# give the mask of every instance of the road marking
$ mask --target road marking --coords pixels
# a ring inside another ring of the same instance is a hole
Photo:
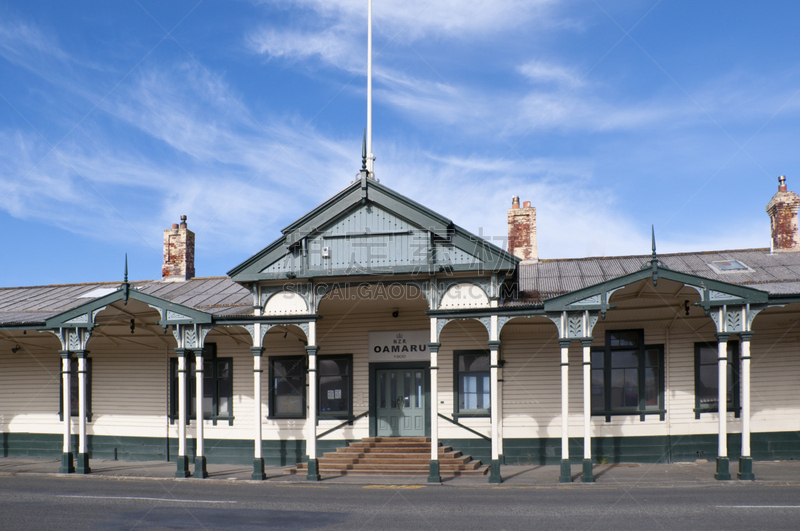
[[[56,497],[67,498],[105,499],[135,500],[160,501],[186,503],[237,503],[237,501],[202,500],[193,500],[171,499],[148,497],[137,497],[115,496],[99,496],[77,495],[60,495]]]
[[[718,508],[727,509],[800,509],[800,505],[717,505]]]
[[[424,488],[426,485],[367,485],[362,487],[366,489],[415,489]]]

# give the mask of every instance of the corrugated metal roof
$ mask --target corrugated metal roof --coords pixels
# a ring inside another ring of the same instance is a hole
[[[250,292],[227,277],[195,278],[183,282],[143,281],[130,282],[132,286],[142,292],[176,303],[220,316],[234,315],[252,313],[252,296]],[[0,323],[8,325],[44,322],[48,318],[83,304],[92,299],[81,296],[100,288],[118,288],[120,283],[99,283],[6,288],[0,288]]]
[[[746,249],[706,252],[666,254],[657,256],[663,266],[681,272],[729,283],[760,289],[772,294],[800,294],[800,252],[770,253],[768,249]],[[536,263],[526,262],[520,264],[519,274],[520,288],[525,296],[544,300],[640,270],[650,261],[651,255],[615,257],[596,257],[576,259],[544,260]],[[737,260],[748,267],[749,271],[735,271],[719,273],[709,265],[715,261],[727,261]]]
[[[665,267],[681,272],[762,290],[775,295],[800,294],[800,252],[769,253],[769,249],[747,249],[711,252],[683,253],[659,255],[659,259]],[[505,301],[503,305],[533,304],[640,270],[651,259],[650,255],[582,258],[520,263],[519,267],[520,297],[513,301]],[[174,282],[157,280],[137,281],[130,284],[142,292],[219,316],[252,315],[252,294],[228,277],[213,277]],[[46,319],[91,300],[81,296],[101,288],[118,288],[119,283],[98,282],[83,284],[0,288],[0,323],[7,325],[41,323]],[[708,264],[721,260],[738,260],[750,269],[746,272],[718,272]]]

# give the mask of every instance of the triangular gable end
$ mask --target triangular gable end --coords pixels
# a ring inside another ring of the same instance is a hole
[[[109,305],[122,300],[136,300],[142,302],[155,309],[159,312],[161,319],[157,324],[164,327],[179,324],[207,324],[212,322],[212,315],[187,306],[174,303],[152,295],[146,294],[132,288],[124,283],[117,291],[96,299],[87,302],[77,307],[51,317],[45,320],[45,329],[70,328],[93,328],[95,316]]]
[[[722,305],[767,303],[769,296],[768,292],[685,273],[678,272],[661,266],[654,270],[650,267],[553,298],[544,302],[545,311],[600,310],[604,312],[610,308],[608,300],[610,294],[617,290],[644,279],[652,279],[656,281],[663,279],[678,282],[697,290],[701,296],[701,305],[706,309]]]
[[[369,179],[366,189],[358,182],[283,230],[284,236],[230,272],[230,276],[237,282],[273,279],[403,273],[427,273],[439,271],[514,270],[518,262],[516,257],[455,225],[448,219]]]

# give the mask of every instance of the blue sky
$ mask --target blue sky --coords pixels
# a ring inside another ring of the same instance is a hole
[[[648,253],[654,224],[660,252],[768,247],[769,223],[764,209],[784,173],[790,189],[800,192],[800,39],[800,3],[729,1],[374,0],[374,167],[381,182],[501,244],[506,232],[506,210],[515,194],[537,206],[540,259]],[[366,119],[366,0],[226,1],[0,2],[0,280],[0,286],[120,280],[126,251],[132,279],[160,278],[162,233],[184,213],[197,236],[196,275],[219,276],[276,239],[284,227],[349,184],[360,167],[361,138]]]

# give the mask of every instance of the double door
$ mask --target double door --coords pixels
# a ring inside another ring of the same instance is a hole
[[[426,435],[427,397],[428,392],[426,385],[426,370],[421,368],[403,368],[401,369],[380,369],[376,371],[376,377],[377,435],[382,437],[393,436],[409,436],[420,437]]]

